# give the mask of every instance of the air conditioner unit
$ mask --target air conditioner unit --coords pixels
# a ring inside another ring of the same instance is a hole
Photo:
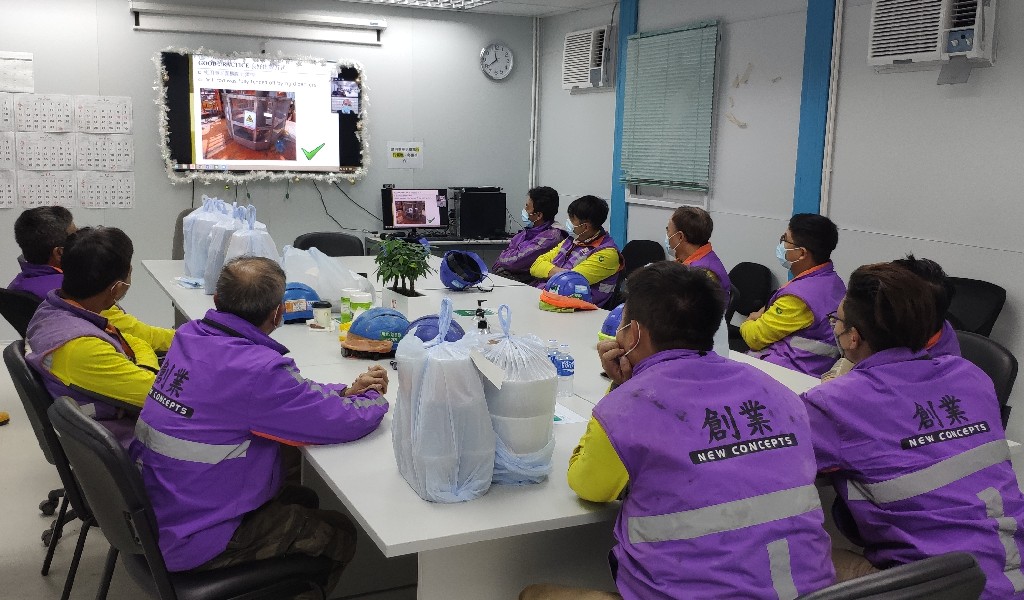
[[[991,66],[993,60],[996,0],[872,0],[872,6],[868,63],[881,72],[924,70],[939,67],[951,61],[963,62],[972,67]]]
[[[562,88],[567,90],[593,88],[603,88],[612,86],[614,82],[614,67],[611,60],[613,43],[612,29],[609,25],[567,33],[565,37],[562,67]]]

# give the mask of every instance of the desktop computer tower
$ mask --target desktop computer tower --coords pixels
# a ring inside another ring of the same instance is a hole
[[[506,194],[498,187],[482,187],[470,188],[452,188],[455,201],[456,220],[458,236],[464,239],[487,239],[507,237],[506,228]]]

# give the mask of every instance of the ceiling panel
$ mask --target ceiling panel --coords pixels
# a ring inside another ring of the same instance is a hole
[[[481,0],[464,0],[473,7],[463,12],[474,12],[531,17],[545,17],[587,8],[614,4],[614,0],[492,0],[486,4],[474,5]],[[460,4],[460,0],[340,0],[347,2],[428,9],[432,10],[441,9]],[[433,2],[436,6],[425,6]]]

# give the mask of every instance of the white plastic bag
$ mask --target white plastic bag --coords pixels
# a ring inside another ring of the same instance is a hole
[[[245,210],[245,215],[241,226],[233,232],[228,242],[224,258],[225,263],[233,258],[244,256],[265,257],[280,263],[280,255],[272,238],[265,227],[261,228],[257,226],[256,218],[256,211],[254,206],[250,205]]]
[[[283,252],[282,265],[288,281],[306,284],[315,290],[320,298],[331,301],[335,313],[340,307],[340,298],[344,289],[353,288],[376,296],[376,291],[373,284],[366,278],[342,266],[340,262],[327,256],[317,249],[301,250],[286,245]]]
[[[184,274],[188,277],[203,278],[207,257],[210,231],[215,224],[232,217],[226,213],[226,205],[222,200],[203,195],[203,205],[183,218],[183,243],[185,267]]]
[[[482,338],[479,349],[485,358],[502,369],[505,374],[500,389],[489,380],[484,380],[485,396],[495,432],[498,438],[493,483],[519,485],[543,482],[551,470],[551,459],[554,447],[553,420],[557,389],[557,374],[542,340],[534,336],[515,336],[510,333],[511,318],[509,306],[502,304],[497,312],[503,333]]]
[[[233,217],[229,220],[224,220],[215,224],[211,229],[207,242],[208,252],[203,273],[204,277],[204,290],[206,294],[211,295],[215,293],[216,283],[224,264],[228,245],[233,233],[242,226],[241,216],[245,213],[245,209],[237,206],[233,211]]]
[[[444,298],[441,306],[438,337],[426,344],[414,335],[407,336],[400,342],[396,353],[400,383],[392,425],[393,445],[401,474],[420,497],[431,502],[450,503],[472,500],[486,493],[491,484],[494,464],[495,436],[487,409],[480,375],[470,359],[468,343],[443,341],[451,322],[452,307],[450,299]]]

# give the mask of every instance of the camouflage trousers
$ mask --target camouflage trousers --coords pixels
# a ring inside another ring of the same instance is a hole
[[[274,499],[246,515],[223,552],[194,570],[200,571],[220,568],[293,554],[328,557],[335,563],[324,591],[329,594],[336,586],[345,567],[352,560],[356,545],[356,528],[347,516],[337,512],[318,510],[319,500],[314,490],[296,485],[286,485]],[[302,599],[319,597],[316,591],[296,597]]]

